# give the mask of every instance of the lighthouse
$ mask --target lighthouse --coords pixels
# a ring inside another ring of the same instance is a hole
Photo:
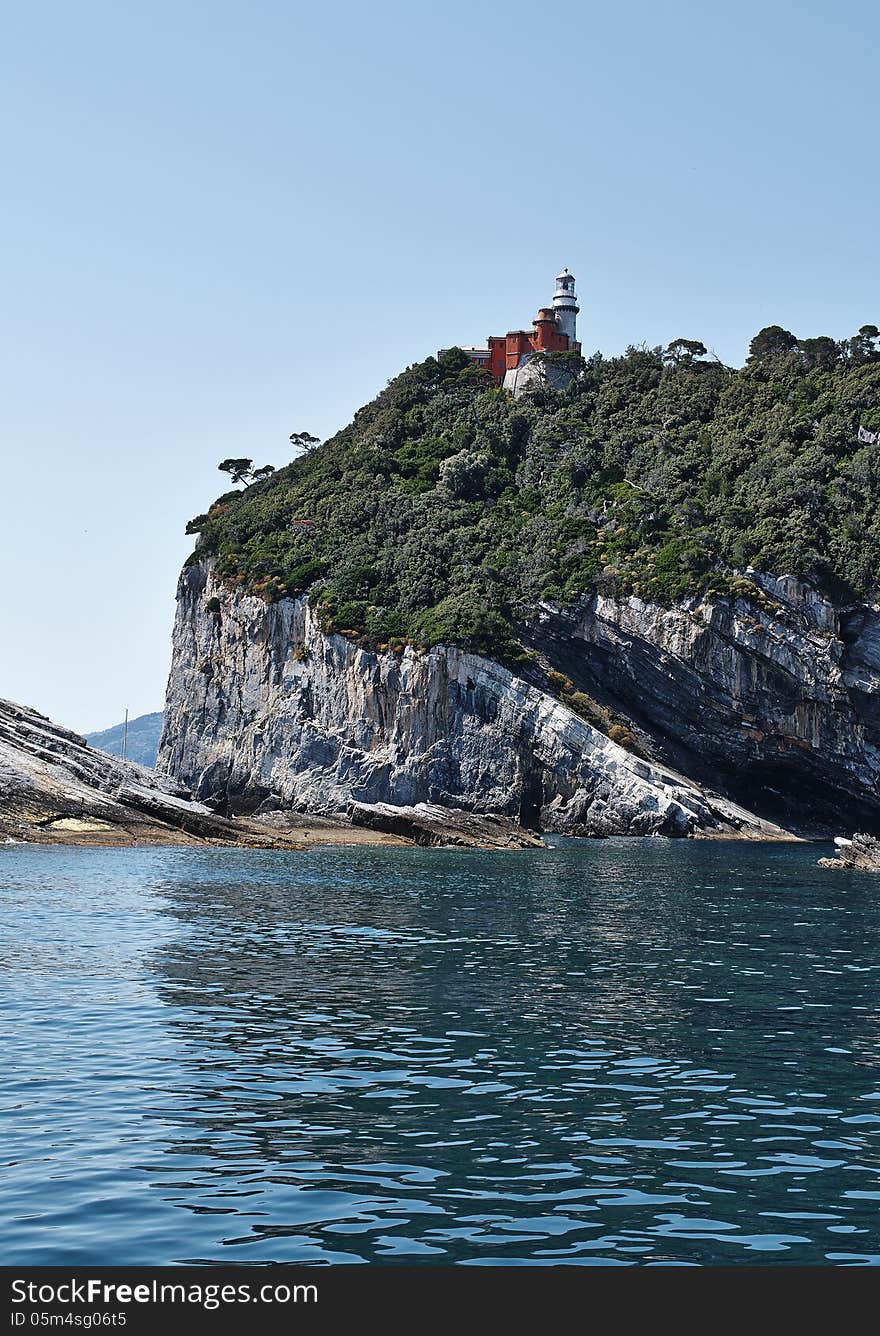
[[[556,314],[556,321],[560,332],[567,336],[570,348],[574,347],[576,340],[576,318],[579,312],[575,290],[575,277],[566,269],[555,278],[556,289],[553,299],[553,308]]]
[[[548,363],[548,358],[564,353],[580,354],[581,346],[576,339],[576,318],[579,312],[575,290],[575,278],[566,268],[555,280],[556,287],[551,306],[539,309],[530,329],[509,330],[506,335],[491,335],[484,345],[463,345],[461,349],[476,366],[489,372],[497,384],[502,384],[517,396],[528,385],[537,381],[551,382],[557,389],[574,378],[571,367]],[[439,350],[438,357],[443,356],[444,350]]]

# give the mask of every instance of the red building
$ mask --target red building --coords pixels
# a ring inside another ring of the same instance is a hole
[[[556,278],[556,290],[551,307],[541,308],[532,323],[532,331],[522,330],[509,331],[505,336],[490,336],[484,346],[464,346],[462,350],[478,365],[489,370],[497,383],[504,383],[508,377],[509,388],[514,388],[515,372],[536,354],[571,351],[580,353],[581,346],[576,337],[576,317],[579,312],[575,290],[575,278],[566,270]]]

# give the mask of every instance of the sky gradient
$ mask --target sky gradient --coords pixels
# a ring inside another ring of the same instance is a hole
[[[775,0],[721,7],[698,3],[472,3],[305,6],[294,3],[10,3],[3,7],[0,61],[4,203],[0,218],[4,300],[0,325],[3,611],[0,627],[0,692],[83,731],[162,707],[178,569],[193,545],[183,527],[226,487],[215,465],[230,454],[283,465],[293,429],[329,436],[399,370],[445,346],[528,325],[563,265],[577,274],[583,348],[613,354],[634,343],[699,337],[727,363],[740,364],[757,329],[778,322],[800,335],[850,336],[865,321],[880,322],[880,105],[877,94],[880,5],[856,0],[845,6]]]

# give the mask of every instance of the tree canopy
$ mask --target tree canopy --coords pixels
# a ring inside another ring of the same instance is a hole
[[[275,471],[273,465],[266,465],[254,470],[252,458],[230,458],[221,462],[218,466],[219,471],[228,473],[234,483],[244,481],[246,485],[263,480]]]
[[[667,603],[692,595],[734,591],[745,567],[803,575],[843,599],[876,595],[880,565],[880,447],[859,440],[859,430],[880,431],[880,334],[868,324],[849,340],[802,339],[775,325],[757,334],[741,371],[703,358],[703,343],[677,339],[670,349],[632,347],[622,357],[581,360],[572,386],[562,392],[538,386],[516,401],[456,349],[404,371],[339,434],[275,472],[256,479],[250,460],[231,460],[253,479],[245,491],[229,492],[189,526],[201,535],[194,556],[214,555],[221,579],[271,599],[308,592],[328,625],[376,644],[455,642],[500,656],[515,655],[520,631],[542,599],[571,604],[595,590]]]

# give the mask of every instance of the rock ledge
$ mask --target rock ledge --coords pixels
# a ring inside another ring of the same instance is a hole
[[[880,871],[880,839],[865,834],[857,833],[850,839],[840,837],[834,840],[838,853],[836,858],[822,858],[818,860],[818,866],[839,869],[852,869],[872,871]]]

